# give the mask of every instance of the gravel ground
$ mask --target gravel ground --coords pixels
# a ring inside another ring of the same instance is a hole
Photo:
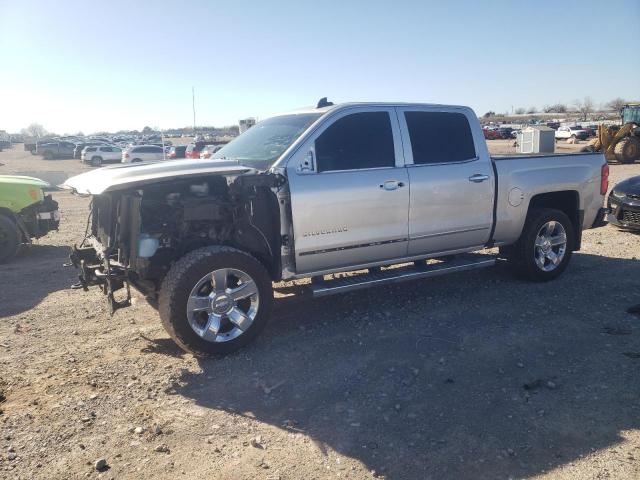
[[[608,227],[585,232],[582,252],[576,253],[567,272],[557,281],[538,285],[516,280],[502,267],[314,300],[283,296],[276,301],[274,317],[257,341],[242,351],[221,359],[199,360],[178,350],[162,329],[155,313],[143,300],[109,318],[103,296],[95,288],[87,293],[67,289],[74,281],[74,270],[62,268],[69,245],[80,240],[86,223],[88,200],[56,191],[62,214],[61,228],[24,249],[18,259],[0,267],[0,390],[6,399],[0,406],[0,478],[25,479],[116,478],[322,479],[326,478],[453,479],[539,478],[544,479],[640,479],[640,316],[626,311],[640,302],[640,236]],[[0,153],[0,172],[59,170],[71,174],[88,169],[75,160],[44,161],[17,148]],[[640,173],[640,165],[611,165],[612,182]],[[488,142],[495,152],[503,144]]]

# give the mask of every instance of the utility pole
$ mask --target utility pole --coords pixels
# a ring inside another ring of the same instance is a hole
[[[192,100],[193,120],[193,124],[194,138],[196,134],[196,122],[195,103],[195,89],[193,85],[192,88]]]

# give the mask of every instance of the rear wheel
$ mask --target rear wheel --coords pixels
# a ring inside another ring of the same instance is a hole
[[[640,158],[640,140],[636,137],[626,137],[618,141],[615,146],[614,151],[616,158],[620,163],[629,164],[634,162]]]
[[[165,278],[161,287],[159,299],[159,312],[164,328],[180,347],[197,355],[213,355],[230,353],[244,346],[254,339],[264,327],[269,317],[273,296],[271,280],[264,266],[249,254],[230,247],[216,246],[202,248],[189,253],[175,263]]]
[[[53,158],[54,157],[52,152],[50,151],[45,151],[43,155],[43,158],[46,160],[52,160]]]
[[[102,158],[98,156],[91,158],[91,165],[97,167],[101,166],[102,162]]]
[[[553,279],[560,275],[566,268],[571,258],[575,240],[574,227],[568,216],[560,210],[546,209],[533,209],[528,215],[520,239],[513,247],[503,249],[511,266],[518,275],[534,281],[545,281]]]
[[[18,253],[21,243],[21,234],[16,224],[8,217],[0,215],[0,263],[3,263],[14,257]]]
[[[134,159],[130,162],[133,163],[141,163],[142,161],[141,159],[137,158]]]

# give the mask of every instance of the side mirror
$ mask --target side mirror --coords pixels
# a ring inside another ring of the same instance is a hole
[[[304,156],[298,168],[298,173],[313,173],[315,170],[315,163],[314,154],[313,150],[309,150]]]

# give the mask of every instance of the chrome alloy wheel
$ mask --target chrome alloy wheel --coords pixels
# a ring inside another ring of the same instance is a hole
[[[543,271],[547,272],[555,270],[561,263],[565,255],[567,244],[567,239],[566,232],[562,224],[556,221],[549,221],[541,227],[536,237],[534,253],[536,265]]]
[[[190,293],[187,303],[187,316],[189,324],[195,333],[204,340],[211,342],[226,342],[237,338],[250,328],[258,313],[259,305],[259,292],[256,282],[244,271],[228,268],[213,271],[200,279]]]

